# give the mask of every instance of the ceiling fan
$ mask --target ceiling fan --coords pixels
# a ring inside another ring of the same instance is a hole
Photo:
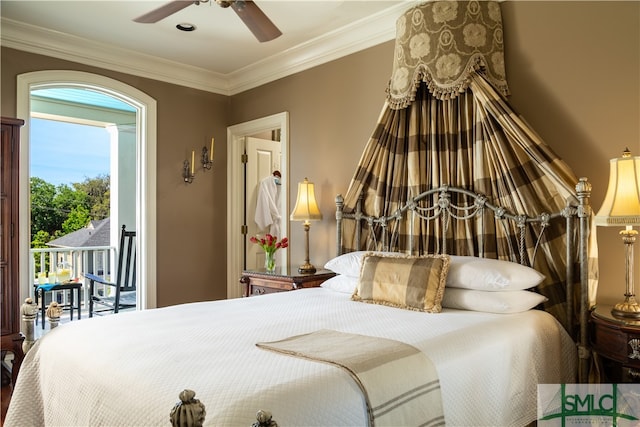
[[[255,3],[250,0],[215,0],[221,7],[226,8],[231,7],[257,39],[261,42],[269,41],[279,37],[282,33]],[[207,3],[210,0],[175,0],[134,19],[135,22],[144,23],[155,23],[193,4]]]

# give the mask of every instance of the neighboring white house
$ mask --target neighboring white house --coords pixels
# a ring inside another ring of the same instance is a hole
[[[99,246],[110,246],[110,217],[102,220],[92,220],[86,227],[73,232],[51,241],[46,244],[49,246],[60,248],[86,247]]]
[[[102,220],[92,220],[86,227],[73,232],[51,241],[47,243],[48,246],[56,248],[85,248],[106,247],[110,247],[110,217]],[[86,271],[94,272],[99,275],[110,275],[110,262],[109,257],[97,256],[93,256],[93,250],[88,250]],[[66,261],[61,259],[59,262]]]

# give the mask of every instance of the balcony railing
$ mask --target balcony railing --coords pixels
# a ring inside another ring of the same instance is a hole
[[[76,278],[83,283],[82,300],[82,305],[85,310],[88,306],[88,281],[84,278],[83,273],[95,274],[108,280],[111,275],[112,266],[116,265],[116,248],[112,246],[95,246],[93,247],[54,248],[30,249],[30,276],[33,280],[34,286],[30,286],[29,295],[34,299],[37,285],[46,279],[46,283],[49,283],[49,276],[51,272],[56,273],[56,279],[51,281],[57,281],[57,273],[59,269],[68,270],[69,278]],[[67,292],[55,292],[51,292],[53,298],[59,299],[61,303],[66,304]]]

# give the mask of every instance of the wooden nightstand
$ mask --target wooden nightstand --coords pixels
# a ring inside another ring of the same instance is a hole
[[[593,350],[601,356],[604,376],[603,382],[614,383],[640,383],[640,320],[615,318],[611,313],[612,306],[606,305],[599,305],[591,312],[590,339]]]
[[[297,267],[276,267],[275,271],[271,272],[267,272],[264,268],[252,270],[243,270],[242,276],[240,281],[244,286],[243,296],[245,297],[277,292],[289,291],[303,288],[318,287],[326,280],[336,275],[333,271],[323,269],[319,269],[314,273],[309,273],[305,274],[297,272]]]

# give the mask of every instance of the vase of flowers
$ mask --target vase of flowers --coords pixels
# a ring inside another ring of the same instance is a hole
[[[275,270],[276,262],[275,252],[265,252],[265,269],[270,272]]]
[[[285,237],[278,241],[277,237],[270,234],[266,234],[263,238],[261,238],[254,236],[250,237],[250,242],[257,244],[262,247],[265,252],[265,269],[270,272],[275,271],[276,261],[275,254],[278,249],[284,248],[288,247],[288,239],[289,238]]]

